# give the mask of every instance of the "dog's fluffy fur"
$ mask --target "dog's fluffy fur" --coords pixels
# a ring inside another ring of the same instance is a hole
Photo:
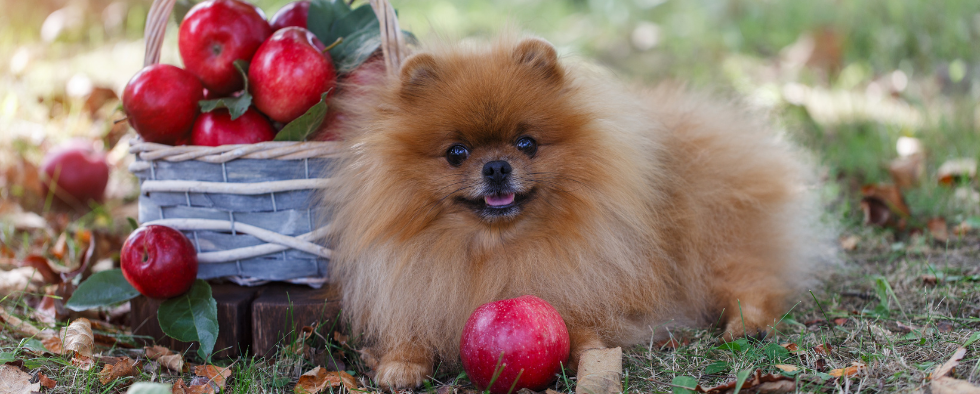
[[[562,63],[549,43],[533,38],[504,38],[486,45],[458,44],[426,49],[407,59],[401,70],[372,87],[354,87],[335,101],[349,116],[345,138],[349,151],[332,170],[333,186],[322,202],[334,207],[329,219],[337,232],[328,242],[334,249],[330,278],[341,287],[344,309],[354,332],[361,333],[379,356],[375,378],[384,388],[418,387],[438,358],[445,365],[457,365],[460,333],[469,314],[482,303],[529,294],[548,300],[562,314],[571,335],[573,360],[585,349],[627,345],[650,339],[655,329],[666,324],[707,325],[720,320],[726,338],[767,331],[789,308],[789,296],[799,291],[812,263],[814,228],[806,186],[808,170],[797,151],[775,137],[765,120],[736,105],[715,101],[670,83],[645,92],[633,91],[587,67]],[[488,215],[477,207],[488,189],[481,169],[495,159],[512,165],[511,186],[528,200],[505,215]],[[447,161],[447,148],[462,143],[471,153],[457,168]],[[524,135],[536,139],[539,149],[531,156],[517,149],[514,142]]]

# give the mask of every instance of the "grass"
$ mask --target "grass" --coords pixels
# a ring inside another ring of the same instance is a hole
[[[488,35],[510,22],[554,42],[563,56],[592,58],[625,78],[649,84],[668,77],[729,96],[738,96],[767,113],[787,136],[813,152],[822,176],[827,218],[847,237],[857,237],[856,249],[842,253],[843,263],[809,293],[802,294],[771,336],[760,341],[745,339],[726,346],[719,343],[717,329],[689,329],[670,332],[681,346],[661,348],[649,342],[624,350],[624,388],[629,392],[672,392],[675,377],[689,376],[705,387],[733,380],[743,371],[760,369],[765,373],[780,373],[775,365],[795,365],[798,392],[928,392],[928,375],[961,345],[973,341],[957,372],[958,377],[980,385],[980,240],[977,229],[940,243],[922,228],[930,218],[941,217],[952,226],[968,221],[980,224],[980,202],[971,199],[978,187],[976,178],[953,187],[937,185],[934,173],[945,161],[957,158],[980,159],[980,55],[974,43],[980,40],[980,2],[955,0],[938,3],[909,0],[830,1],[660,1],[656,0],[476,1],[394,1],[403,24],[423,39]],[[85,98],[68,94],[67,83],[78,74],[118,91],[139,68],[141,31],[147,4],[124,3],[119,24],[103,23],[104,3],[95,0],[79,25],[69,25],[53,42],[42,42],[37,32],[46,15],[64,4],[44,0],[27,5],[14,2],[0,17],[0,59],[10,59],[0,67],[0,217],[12,204],[43,215],[57,229],[54,235],[19,229],[9,222],[0,226],[0,241],[17,260],[31,253],[48,253],[61,230],[90,229],[119,237],[127,231],[126,208],[136,197],[133,179],[126,172],[125,143],[109,152],[115,166],[111,200],[85,217],[64,218],[47,211],[42,201],[28,199],[29,181],[5,173],[23,160],[36,165],[47,148],[71,137],[102,138],[119,116],[112,102],[91,114],[84,109]],[[312,354],[215,361],[233,369],[226,393],[291,392],[300,374],[331,357],[342,360],[362,383],[371,386],[355,342],[344,345],[332,340],[333,322],[324,321],[310,343]],[[52,392],[119,393],[135,381],[171,382],[178,377],[148,362],[138,375],[101,384],[97,367],[87,371],[73,367],[69,358],[42,353],[40,343],[0,329],[0,361],[22,362],[35,378],[40,372],[60,383]],[[864,184],[892,182],[887,165],[898,156],[896,145],[900,137],[916,137],[925,148],[924,175],[919,185],[903,192],[912,214],[907,230],[864,226],[860,189]],[[0,298],[0,306],[31,322],[44,288]],[[466,376],[443,368],[420,391],[471,390]],[[850,379],[831,378],[827,373],[855,362],[866,364],[866,371]],[[806,43],[805,36],[827,49],[802,61],[791,54]],[[561,392],[574,391],[575,378],[563,373],[554,387]],[[118,347],[102,350],[103,355],[141,357],[138,351]],[[270,14],[287,0],[262,0],[256,2]],[[164,53],[165,61],[179,63],[173,38]],[[796,344],[800,352],[787,352],[780,344]],[[830,354],[816,353],[819,345],[830,346]],[[131,344],[137,339],[123,334],[119,340]],[[100,257],[112,261],[112,247]],[[27,58],[25,68],[13,60]]]

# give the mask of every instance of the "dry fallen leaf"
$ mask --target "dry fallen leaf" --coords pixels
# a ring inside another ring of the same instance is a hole
[[[13,294],[22,292],[35,293],[39,291],[45,282],[43,274],[33,267],[20,267],[12,270],[4,271],[0,271],[0,298]]]
[[[86,357],[91,357],[93,352],[94,344],[94,336],[92,332],[90,320],[83,318],[79,318],[72,322],[66,329],[64,337],[64,349],[75,352]]]
[[[866,365],[862,363],[858,362],[852,362],[852,366],[844,368],[840,368],[831,370],[828,374],[835,377],[842,377],[840,376],[850,377],[854,376],[862,372],[866,369]]]
[[[79,354],[77,354],[72,358],[71,363],[72,365],[80,369],[87,371],[91,369],[95,365],[95,360],[89,357],[84,356]]]
[[[199,365],[194,368],[194,372],[197,376],[205,378],[217,385],[218,390],[223,390],[225,386],[226,380],[230,377],[232,372],[230,368],[223,368],[210,365]]]
[[[843,326],[849,320],[846,318],[835,318],[833,321],[835,325],[839,326]]]
[[[938,182],[943,185],[951,186],[971,179],[976,176],[977,166],[977,160],[970,158],[958,159],[949,160],[942,164],[937,171]]]
[[[184,370],[185,364],[180,354],[176,354],[169,349],[162,346],[154,346],[150,347],[146,347],[145,350],[146,357],[157,362],[163,367],[176,372],[181,372]]]
[[[114,380],[129,376],[135,376],[137,373],[137,368],[138,361],[126,357],[121,359],[112,364],[106,364],[101,372],[99,372],[98,377],[100,382],[105,385]]]
[[[831,345],[827,343],[824,343],[813,348],[814,352],[818,354],[829,355],[830,355],[833,349]]]
[[[860,237],[854,235],[850,235],[852,236],[842,237],[839,241],[842,249],[846,251],[851,251],[855,250],[860,240]]]
[[[41,341],[41,344],[44,345],[44,349],[53,354],[59,354],[57,355],[65,354],[65,346],[57,336],[50,336]]]
[[[779,345],[783,347],[788,351],[791,352],[795,352],[799,351],[799,348],[797,344],[793,343],[785,343]]]
[[[53,389],[57,386],[57,382],[54,380],[49,378],[44,374],[40,372],[38,374],[39,379],[39,383],[44,387],[48,389]]]
[[[925,172],[925,162],[922,155],[914,155],[906,157],[901,157],[893,160],[889,163],[888,170],[894,183],[901,189],[909,189],[918,185]]]
[[[318,366],[300,376],[299,380],[294,388],[294,393],[301,394],[313,394],[318,393],[329,387],[335,388],[342,385],[349,390],[357,389],[357,383],[353,376],[342,371],[335,371],[329,372]]]
[[[591,349],[583,352],[578,364],[578,381],[576,387],[576,393],[588,393],[597,394],[622,392],[622,351],[620,347],[608,349]]]
[[[756,370],[751,376],[746,379],[741,387],[741,392],[774,393],[788,393],[795,392],[796,387],[795,382],[792,378],[779,374],[772,374],[762,375],[760,370]],[[713,387],[701,389],[699,385],[697,391],[709,394],[733,393],[738,381],[735,380]]]
[[[41,383],[30,384],[31,376],[27,373],[14,366],[4,364],[0,366],[0,393],[22,394],[28,394],[34,392],[39,392]]]
[[[872,184],[862,187],[862,197],[860,205],[864,214],[864,223],[867,225],[873,225],[885,227],[892,227],[901,230],[905,230],[907,218],[912,215],[899,189],[895,185],[879,184]]]
[[[954,378],[948,375],[954,372],[955,368],[964,357],[967,349],[959,346],[950,359],[934,371],[931,376],[932,381],[930,387],[933,394],[980,394],[980,388],[967,381]]]
[[[4,323],[4,325],[14,332],[25,337],[39,337],[43,336],[41,330],[9,313],[4,308],[0,307],[0,322]]]
[[[926,226],[932,236],[935,240],[940,242],[944,242],[948,241],[949,237],[947,226],[945,219],[941,217],[937,217],[929,220]]]
[[[785,372],[793,372],[799,370],[797,366],[785,364],[776,364],[775,367]]]

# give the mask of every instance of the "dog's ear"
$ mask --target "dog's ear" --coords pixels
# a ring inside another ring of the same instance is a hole
[[[422,89],[438,80],[438,68],[436,60],[431,54],[425,53],[420,53],[406,59],[401,68],[400,73],[400,77],[402,85],[402,91],[403,95],[414,96]]]
[[[515,49],[513,55],[516,62],[520,65],[536,72],[546,79],[556,81],[561,81],[563,74],[562,69],[558,61],[557,52],[551,44],[541,39],[535,38],[528,38],[521,41]]]

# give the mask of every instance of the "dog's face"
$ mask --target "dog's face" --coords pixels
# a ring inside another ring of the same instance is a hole
[[[404,190],[414,190],[416,209],[423,213],[435,210],[450,220],[478,221],[489,225],[511,223],[531,217],[545,217],[571,209],[564,201],[575,198],[574,193],[593,171],[589,169],[587,119],[576,107],[554,49],[542,40],[529,39],[510,49],[500,49],[489,54],[456,54],[452,57],[421,54],[408,59],[401,71],[400,90],[390,112],[390,129],[386,131],[386,160],[395,160],[392,177],[405,184]]]

